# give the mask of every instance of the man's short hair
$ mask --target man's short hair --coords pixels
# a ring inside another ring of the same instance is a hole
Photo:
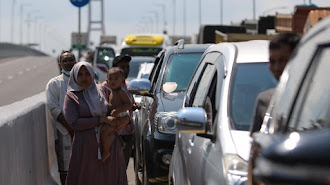
[[[72,52],[71,50],[66,50],[62,51],[58,58],[58,63],[60,63],[61,62],[63,58],[63,54],[67,53],[71,55],[74,60],[75,61],[76,61],[75,56]]]
[[[113,61],[112,63],[112,67],[117,67],[118,63],[125,62],[129,62],[131,61],[131,57],[128,55],[118,55],[120,56],[116,56]]]
[[[291,49],[292,52],[298,44],[300,40],[301,36],[295,33],[291,32],[283,32],[285,33],[280,33],[275,36],[270,42],[269,47],[270,50],[274,49],[278,49],[283,45],[288,45]]]

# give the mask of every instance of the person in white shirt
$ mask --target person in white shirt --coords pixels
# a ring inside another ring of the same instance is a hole
[[[55,148],[57,156],[59,171],[62,185],[64,185],[68,169],[70,159],[71,151],[71,142],[73,138],[74,134],[73,129],[69,125],[65,119],[63,113],[63,108],[64,98],[67,91],[67,86],[70,75],[71,68],[76,64],[76,60],[74,54],[70,51],[63,51],[60,55],[58,59],[59,65],[61,71],[60,75],[53,78],[49,81],[46,87],[46,104],[52,116],[54,122],[56,126],[55,141]]]

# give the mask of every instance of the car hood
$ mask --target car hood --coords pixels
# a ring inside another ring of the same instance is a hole
[[[177,111],[182,108],[185,92],[180,92],[166,93],[164,91],[160,97],[160,101],[161,100],[163,106],[163,110],[158,110],[161,111],[168,112],[173,111]]]
[[[250,132],[248,131],[244,131],[232,130],[231,133],[235,146],[237,153],[240,157],[247,161],[248,161],[250,152],[251,140],[250,136]]]

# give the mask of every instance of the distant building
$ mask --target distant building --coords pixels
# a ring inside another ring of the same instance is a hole
[[[243,26],[237,26],[219,25],[204,25],[200,27],[198,43],[200,44],[207,43],[215,43],[215,31],[219,31],[223,33],[246,33],[246,28]]]

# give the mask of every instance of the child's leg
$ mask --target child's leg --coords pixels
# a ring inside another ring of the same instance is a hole
[[[110,126],[106,125],[103,125],[101,131],[102,150],[102,159],[101,159],[103,163],[110,155],[110,146],[112,142],[111,140],[110,142],[110,139],[109,134],[112,133],[112,129],[113,130]]]

